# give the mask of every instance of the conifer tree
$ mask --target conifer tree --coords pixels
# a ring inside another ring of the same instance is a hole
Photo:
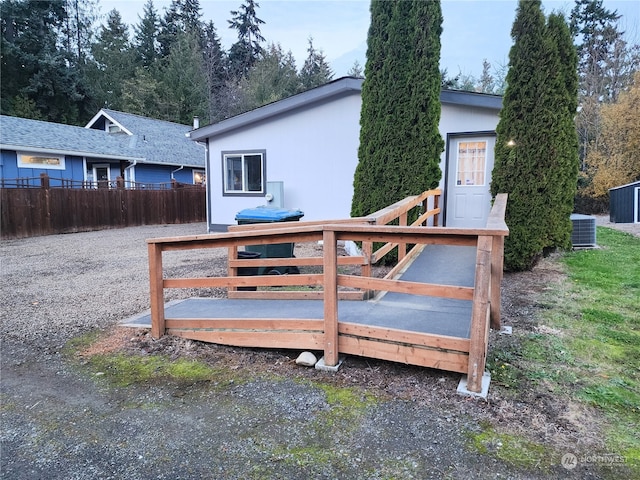
[[[330,81],[333,77],[333,73],[329,65],[323,52],[316,50],[313,44],[313,38],[308,38],[308,55],[300,72],[300,80],[304,89],[310,89],[324,84]]]
[[[133,76],[134,72],[133,52],[129,40],[127,26],[123,23],[119,12],[115,9],[110,11],[107,17],[106,25],[102,26],[97,36],[96,42],[92,46],[92,55],[94,62],[88,72],[88,76],[93,86],[94,93],[98,108],[105,107],[115,109],[122,109],[122,86],[125,81]]]
[[[228,57],[229,61],[230,74],[238,79],[245,76],[262,55],[263,51],[262,44],[265,40],[260,31],[260,25],[266,23],[257,17],[257,11],[259,4],[254,0],[245,0],[238,10],[231,11],[232,19],[228,21],[230,28],[237,30],[238,37],[238,41],[231,46]]]
[[[549,188],[549,193],[552,200],[547,216],[548,226],[548,235],[546,248],[570,248],[572,227],[570,218],[574,205],[579,167],[579,143],[575,120],[578,104],[578,57],[573,44],[569,27],[562,14],[550,14],[547,24],[547,38],[550,43],[550,58],[557,58],[557,69],[553,68],[550,72],[551,77],[555,74],[557,78],[554,83],[557,89],[555,98],[550,97],[549,111],[556,111],[554,126],[555,134],[547,139],[552,145],[550,156],[552,160],[549,168],[553,173],[553,188]]]
[[[354,192],[351,211],[352,216],[366,215],[408,196],[437,186],[441,176],[439,165],[444,143],[439,133],[441,78],[439,68],[442,16],[440,2],[373,0],[371,6],[371,22],[368,35],[367,62],[365,68],[365,79],[363,83],[359,159],[354,178]]]
[[[577,61],[571,47],[566,24],[560,16],[552,16],[547,27],[540,0],[520,0],[511,33],[514,43],[510,51],[506,90],[497,131],[494,168],[492,173],[491,194],[509,193],[506,218],[510,233],[505,242],[505,266],[512,270],[524,270],[533,267],[545,249],[568,246],[571,230],[569,217],[573,204],[577,172],[576,167],[577,144],[575,128],[572,121],[577,103]]]
[[[159,48],[158,39],[160,20],[156,11],[152,0],[148,0],[144,5],[143,14],[139,24],[134,27],[135,34],[134,37],[135,50],[138,63],[144,67],[150,67],[154,65],[159,56]]]

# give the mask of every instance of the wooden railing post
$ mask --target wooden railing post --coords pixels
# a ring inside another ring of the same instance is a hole
[[[436,194],[435,196],[434,194],[434,210],[438,209],[439,208],[440,194]],[[439,226],[439,217],[440,217],[439,213],[436,213],[433,217],[433,226]]]
[[[491,283],[492,249],[493,236],[478,236],[474,289],[470,333],[470,344],[467,383],[467,389],[472,392],[480,392],[482,387],[482,378],[485,370],[488,334],[488,313]]]
[[[233,246],[228,247],[228,276],[232,277],[236,277],[238,274],[238,267],[230,267],[229,262],[233,259],[237,259],[238,255],[238,246],[234,244]],[[227,291],[236,291],[238,287],[234,286],[229,286]]]
[[[324,361],[326,366],[336,366],[339,360],[338,341],[338,317],[337,272],[337,256],[336,235],[334,231],[330,230],[323,230],[323,261],[324,283]]]
[[[372,264],[373,242],[362,241],[362,251],[365,263],[361,269],[361,274],[363,278],[370,278],[372,275]],[[373,291],[371,290],[367,290],[363,292],[364,294],[364,299],[368,299],[372,297]]]
[[[497,235],[493,237],[491,271],[491,290],[490,313],[490,325],[493,330],[501,330],[501,284],[503,277],[504,236]]]
[[[398,243],[398,261],[400,261],[404,259],[406,255],[406,243]],[[399,215],[399,226],[407,226],[408,212],[406,211]]]
[[[148,243],[149,268],[151,319],[152,326],[151,331],[153,338],[159,338],[164,335],[165,331],[164,293],[163,280],[162,249],[160,245],[155,243]]]

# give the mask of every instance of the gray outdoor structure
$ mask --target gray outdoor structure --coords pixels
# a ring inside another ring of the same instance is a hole
[[[609,190],[610,198],[610,221],[614,223],[640,223],[640,181],[631,183],[613,188]]]

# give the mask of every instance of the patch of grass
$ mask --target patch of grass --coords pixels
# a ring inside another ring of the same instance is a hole
[[[174,360],[158,355],[143,356],[129,354],[118,353],[114,354],[100,354],[90,357],[87,364],[93,373],[107,379],[113,386],[124,387],[136,384],[142,384],[162,381],[181,383],[213,382],[213,386],[226,385],[237,376],[239,372],[231,372],[224,369],[213,368],[202,362],[182,359]]]
[[[490,372],[492,383],[508,388],[513,388],[518,386],[522,378],[521,372],[517,365],[516,353],[508,347],[503,349],[494,349],[490,351],[487,360],[486,368]]]
[[[552,450],[542,445],[538,444],[519,436],[496,432],[492,427],[485,424],[480,432],[469,433],[469,440],[473,449],[483,454],[490,454],[495,456],[505,462],[518,468],[527,469],[535,469],[544,471],[551,464],[550,459],[555,457]]]
[[[640,477],[640,437],[636,434],[640,420],[640,239],[614,230],[598,227],[599,249],[572,251],[561,258],[567,267],[568,283],[548,291],[546,303],[556,305],[551,309],[541,311],[542,322],[558,333],[530,334],[522,338],[518,356],[514,360],[523,377],[529,380],[544,379],[547,387],[600,410],[605,420],[604,425],[605,451],[624,456],[632,475]],[[487,441],[485,436],[475,442]],[[483,432],[493,438],[495,434]],[[599,452],[584,452],[591,455]]]
[[[92,345],[101,338],[104,332],[98,330],[94,330],[79,336],[73,338],[66,342],[65,346],[62,350],[62,353],[67,356],[73,356],[78,352],[87,348]]]

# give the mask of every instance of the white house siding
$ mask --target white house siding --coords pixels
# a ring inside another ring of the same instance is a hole
[[[314,102],[309,108],[299,109],[221,134],[209,138],[208,179],[209,218],[211,226],[234,224],[236,213],[245,208],[252,208],[266,203],[263,197],[222,196],[222,151],[266,150],[267,181],[284,181],[284,208],[299,209],[305,213],[303,220],[318,220],[344,218],[349,218],[353,188],[353,179],[358,160],[357,155],[359,141],[361,94],[354,91],[348,95],[335,98],[320,104]],[[440,132],[446,144],[448,134],[486,133],[495,131],[499,118],[499,110],[452,103],[442,103]],[[445,178],[448,144],[441,156],[442,179],[439,187],[445,190]],[[448,161],[456,163],[452,154]]]
[[[361,97],[359,92],[354,92],[348,96],[279,116],[253,126],[218,136],[210,140],[209,151],[208,187],[210,191],[210,224],[215,225],[235,224],[235,214],[242,209],[255,207],[266,203],[262,197],[223,196],[222,151],[266,150],[266,165],[267,181],[284,181],[284,208],[302,210],[305,214],[303,220],[323,220],[349,217],[353,187],[353,177],[357,161]]]

